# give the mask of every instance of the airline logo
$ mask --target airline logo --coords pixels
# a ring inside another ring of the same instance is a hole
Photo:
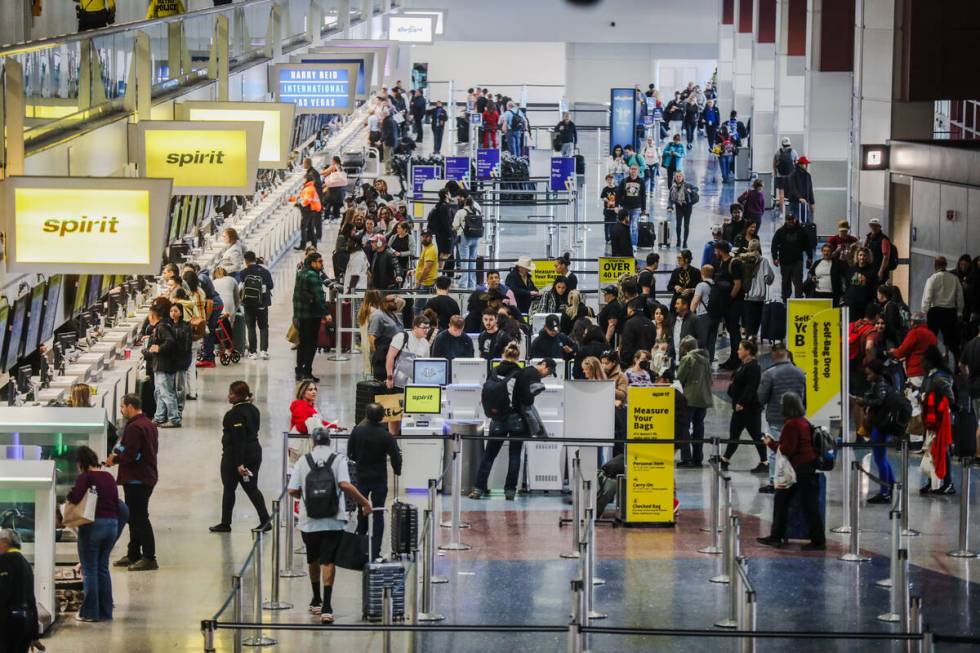
[[[148,128],[145,133],[145,152],[146,156],[144,177],[172,178],[175,187],[209,187],[222,186],[232,187],[248,185],[248,158],[247,135],[246,130],[181,130]]]

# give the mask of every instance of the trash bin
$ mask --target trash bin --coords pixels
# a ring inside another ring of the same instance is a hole
[[[468,492],[472,487],[477,475],[483,454],[483,444],[482,440],[462,439],[462,476],[460,487],[462,492]],[[444,429],[446,437],[444,442],[443,463],[444,468],[448,468],[452,459],[453,449],[453,433],[465,435],[483,435],[483,420],[463,419],[461,420],[448,420]],[[451,471],[447,471],[442,486],[444,494],[449,495],[455,490]]]

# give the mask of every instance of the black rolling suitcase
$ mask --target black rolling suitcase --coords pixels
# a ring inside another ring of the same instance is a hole
[[[479,285],[483,285],[485,282],[486,266],[484,257],[481,254],[476,257],[475,267],[476,283]]]
[[[362,618],[367,621],[379,622],[383,620],[383,600],[385,588],[390,588],[391,592],[393,619],[398,620],[405,619],[405,569],[400,562],[386,562],[382,563],[370,561],[365,566],[362,573]],[[372,551],[373,525],[374,519],[369,515],[368,520],[368,551]],[[384,508],[375,508],[376,512]]]
[[[575,161],[576,175],[585,175],[585,156],[577,153],[575,155]]]
[[[648,221],[642,221],[638,223],[638,247],[643,248],[653,248],[656,243],[656,238],[655,227],[653,223]]]
[[[777,340],[785,340],[787,335],[787,315],[786,304],[781,301],[767,301],[763,306],[761,322],[760,338],[771,342]]]
[[[394,494],[395,499],[391,508],[391,553],[394,558],[404,555],[413,555],[418,549],[418,510],[416,506],[398,501],[398,476],[395,477]]]
[[[383,382],[371,379],[360,381],[356,384],[355,405],[355,423],[360,423],[364,418],[366,405],[375,401],[375,396],[381,394],[387,394],[387,388]]]

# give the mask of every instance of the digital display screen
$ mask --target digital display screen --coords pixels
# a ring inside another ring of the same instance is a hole
[[[8,341],[8,330],[9,318],[11,310],[10,306],[4,304],[0,309],[0,355],[2,355],[4,351],[4,346]]]
[[[23,350],[23,355],[28,355],[36,349],[38,344],[38,338],[41,322],[41,315],[43,310],[45,294],[46,289],[44,284],[40,284],[32,289],[26,334]]]
[[[307,55],[302,58],[304,63],[333,64],[345,64],[349,63],[358,65],[356,88],[356,94],[359,96],[366,96],[365,79],[365,60],[362,58],[350,57],[351,58]]]
[[[274,69],[274,88],[277,101],[295,105],[297,113],[334,113],[345,114],[353,111],[358,71],[358,63],[319,64],[300,63],[298,64],[278,64]]]
[[[415,359],[413,362],[414,367],[413,372],[413,382],[417,384],[445,386],[448,382],[448,360],[444,359]]]
[[[13,314],[10,323],[9,336],[3,366],[3,370],[10,370],[16,363],[19,357],[22,339],[24,323],[30,296],[26,295],[17,300],[14,305]]]
[[[103,275],[91,275],[88,284],[88,288],[85,301],[81,308],[84,309],[94,305],[98,300],[101,295],[100,294]]]
[[[61,294],[63,282],[63,275],[55,275],[49,281],[47,287],[47,292],[41,330],[39,339],[39,343],[45,342],[52,338],[56,324],[58,309],[61,303]]]
[[[441,404],[442,390],[441,386],[431,385],[406,385],[404,396],[404,407],[403,412],[407,414],[440,414],[442,408]]]

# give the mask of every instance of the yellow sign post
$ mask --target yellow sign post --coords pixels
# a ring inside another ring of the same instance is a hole
[[[842,385],[841,310],[833,307],[832,299],[800,299],[790,298],[787,307],[787,322],[788,326],[787,347],[793,357],[794,363],[805,372],[807,386],[806,407],[809,420],[827,426],[831,418],[841,415]]]
[[[539,290],[552,286],[555,278],[558,274],[555,267],[555,261],[551,259],[534,259],[533,261],[535,268],[531,273],[531,277],[534,284]]]
[[[668,525],[674,523],[673,503],[674,495],[674,444],[668,443],[643,444],[629,443],[626,448],[626,477],[627,483],[626,524],[655,524]],[[668,386],[630,387],[628,393],[628,439],[659,439],[672,440],[675,434],[674,430],[675,390]]]
[[[631,275],[635,274],[635,259],[628,257],[599,257],[598,261],[599,265],[599,283],[600,287],[607,284],[616,284],[623,275]]]

